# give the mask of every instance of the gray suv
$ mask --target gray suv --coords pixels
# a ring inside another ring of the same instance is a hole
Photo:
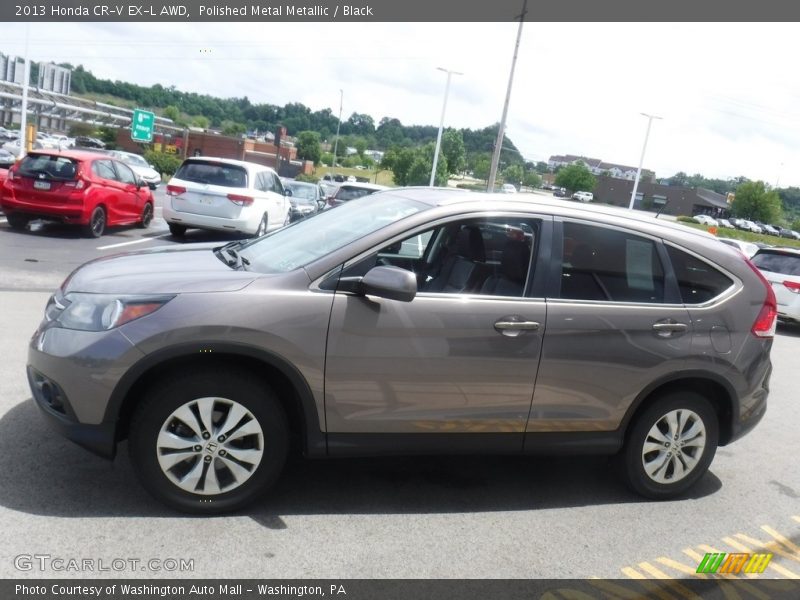
[[[751,429],[765,413],[776,317],[775,297],[769,284],[741,253],[700,232],[622,210],[551,200],[528,200],[450,190],[409,188],[382,192],[343,205],[255,240],[139,251],[96,260],[76,269],[50,299],[44,319],[30,342],[28,374],[33,396],[45,416],[67,437],[98,454],[113,458],[118,442],[127,438],[131,460],[143,485],[158,499],[185,512],[214,513],[236,509],[257,497],[279,474],[291,450],[316,458],[362,455],[457,453],[593,453],[615,455],[631,488],[644,496],[659,499],[681,495],[707,471],[718,445],[728,445]]]

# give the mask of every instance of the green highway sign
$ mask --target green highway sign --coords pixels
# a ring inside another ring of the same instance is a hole
[[[154,113],[138,109],[134,109],[131,126],[131,140],[139,142],[151,142],[153,137],[154,123],[155,116]]]

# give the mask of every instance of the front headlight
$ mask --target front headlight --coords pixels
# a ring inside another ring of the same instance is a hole
[[[122,296],[103,294],[75,293],[68,293],[57,303],[63,306],[63,310],[48,311],[48,317],[64,328],[88,331],[101,331],[108,330],[152,313],[171,300],[175,296]]]

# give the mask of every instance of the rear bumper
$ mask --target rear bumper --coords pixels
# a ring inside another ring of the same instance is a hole
[[[89,221],[89,214],[85,213],[83,205],[67,204],[62,203],[56,204],[51,204],[28,202],[12,197],[5,191],[0,202],[0,207],[5,214],[16,214],[27,215],[36,218],[44,218],[62,221],[66,223],[79,224],[87,224]]]
[[[257,230],[262,216],[254,211],[245,211],[237,218],[229,218],[209,216],[187,212],[176,211],[170,206],[169,197],[162,208],[162,215],[165,221],[191,228],[195,228],[253,235]]]

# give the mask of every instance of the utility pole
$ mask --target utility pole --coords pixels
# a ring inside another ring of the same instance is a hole
[[[434,187],[435,176],[437,168],[438,160],[441,144],[444,120],[448,97],[451,78],[452,74],[462,75],[463,73],[442,68],[443,67],[437,67],[437,69],[447,73],[446,84],[444,98],[437,137],[429,186],[430,187]]]
[[[503,110],[497,137],[495,143],[492,159],[487,190],[490,193],[494,191],[494,187],[504,135],[507,115],[512,87],[515,68],[524,20],[527,10],[527,0],[524,0],[523,5],[522,12],[518,17],[520,21],[514,51]]]
[[[332,168],[335,168],[337,160],[337,155],[339,136],[341,120],[343,101],[343,91],[344,90],[340,89],[340,106],[338,118],[336,136],[334,148]]]
[[[653,119],[662,119],[661,117],[644,113],[639,113],[648,118],[648,123],[641,155],[629,204],[629,209],[633,209],[636,196],[646,149],[651,126]]]

